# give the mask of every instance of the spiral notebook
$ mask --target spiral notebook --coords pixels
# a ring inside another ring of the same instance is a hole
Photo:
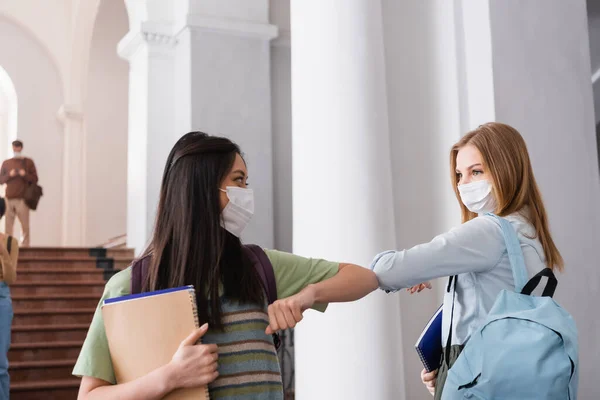
[[[117,383],[125,383],[136,379],[170,362],[181,342],[195,329],[199,327],[195,293],[193,285],[176,288],[144,293],[105,300],[102,309],[105,329]],[[195,388],[176,390],[163,398],[170,400],[209,400],[207,386]]]
[[[427,372],[431,372],[437,369],[440,365],[442,354],[442,313],[443,305],[441,305],[428,322],[415,345],[416,350]]]

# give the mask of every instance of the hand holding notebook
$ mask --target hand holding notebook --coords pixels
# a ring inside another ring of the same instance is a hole
[[[192,388],[201,386],[205,386],[216,379],[218,375],[217,369],[218,349],[217,345],[198,345],[202,336],[208,331],[208,323],[204,325],[190,334],[180,345],[177,351],[172,358],[171,363],[176,386],[182,388]]]
[[[427,372],[431,372],[435,370],[439,367],[442,355],[442,312],[443,306],[440,306],[431,318],[424,329],[415,346],[417,352]]]
[[[160,368],[167,368],[169,390],[176,389],[163,398],[166,400],[203,400],[209,398],[206,383],[212,382],[216,365],[216,346],[195,345],[206,331],[206,326],[199,330],[194,287],[183,287],[131,295],[105,300],[102,309],[103,318],[117,384],[131,382]]]

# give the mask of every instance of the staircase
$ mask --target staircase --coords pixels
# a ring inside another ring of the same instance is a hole
[[[9,371],[11,378],[11,400],[76,400],[80,381],[71,374],[106,281],[115,273],[128,266],[133,258],[133,251],[128,249],[44,248],[22,248],[20,252],[17,273],[17,282],[11,285],[14,314],[12,329],[12,342],[9,354]]]

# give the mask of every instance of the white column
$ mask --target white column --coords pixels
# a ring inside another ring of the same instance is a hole
[[[177,10],[174,32],[177,32],[175,97],[177,102],[176,125],[182,134],[190,130],[199,130],[213,135],[226,136],[240,145],[248,164],[251,185],[256,197],[255,216],[244,233],[243,240],[272,248],[274,243],[273,170],[273,147],[271,111],[271,54],[270,41],[277,36],[277,28],[269,23],[269,2],[262,0],[234,0],[226,2],[207,2],[203,0],[185,0],[186,7]]]
[[[381,4],[379,0],[292,0],[292,75],[294,251],[299,254],[367,265],[379,250],[395,248],[394,219],[388,125]],[[399,303],[397,296],[377,292],[360,301],[349,304],[332,304],[323,315],[308,310],[303,321],[296,329],[296,394],[299,400],[326,399],[331,400],[404,399]]]
[[[271,52],[271,91],[273,142],[274,217],[275,223],[274,229],[275,247],[282,251],[292,251],[293,245],[292,170],[292,161],[291,70],[290,0],[270,0],[270,6],[271,22],[277,25],[279,32],[278,38],[272,41]]]
[[[460,224],[460,211],[450,182],[449,153],[451,146],[459,140],[462,129],[459,108],[461,86],[456,64],[457,54],[456,37],[463,28],[455,23],[455,1],[410,1],[382,0],[383,10],[387,90],[391,144],[396,240],[396,248],[403,249],[428,242],[434,237]],[[426,400],[432,398],[419,379],[422,363],[414,349],[414,345],[427,321],[443,300],[446,278],[434,281],[435,290],[412,296],[406,292],[400,294],[401,321],[404,356],[404,397],[411,400]]]
[[[172,26],[164,24],[149,24],[141,23],[131,31],[126,36],[119,44],[119,55],[130,62],[129,100],[128,165],[127,244],[139,253],[146,246],[153,227],[163,169],[169,151],[176,139],[174,123],[174,60],[173,51],[176,41],[171,32]],[[142,3],[129,2],[128,9],[130,14],[138,11],[133,5],[141,6]]]
[[[153,225],[159,190],[165,159],[175,141],[188,131],[199,130],[210,134],[230,137],[241,146],[249,165],[252,186],[256,194],[256,215],[244,235],[244,241],[258,243],[267,247],[273,247],[273,196],[270,85],[270,40],[277,36],[277,28],[268,23],[269,13],[268,2],[261,0],[234,0],[226,2],[209,2],[198,0],[183,0],[176,2],[149,2],[137,0],[127,0],[131,30],[119,45],[119,54],[130,61],[128,193],[128,245],[139,251],[145,246]]]
[[[80,106],[66,104],[59,108],[58,117],[64,127],[63,170],[63,184],[62,191],[63,195],[62,208],[62,246],[84,246],[85,232],[85,189],[86,185],[85,152],[85,133],[83,117],[83,113]]]

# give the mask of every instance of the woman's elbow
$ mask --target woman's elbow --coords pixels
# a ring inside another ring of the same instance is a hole
[[[364,288],[369,290],[369,293],[377,289],[379,286],[376,274],[371,270],[354,264],[350,264],[340,263],[338,273],[341,272],[344,268],[349,267],[346,271],[348,273],[355,276],[361,283],[361,287],[364,283]]]
[[[399,289],[398,280],[398,272],[395,267],[395,258],[396,252],[389,252],[380,256],[372,263],[371,268],[375,274],[378,282],[378,287],[384,290],[394,291]]]
[[[366,269],[365,270],[365,282],[370,292],[374,291],[379,288],[379,284],[378,279],[376,275],[373,271]]]

